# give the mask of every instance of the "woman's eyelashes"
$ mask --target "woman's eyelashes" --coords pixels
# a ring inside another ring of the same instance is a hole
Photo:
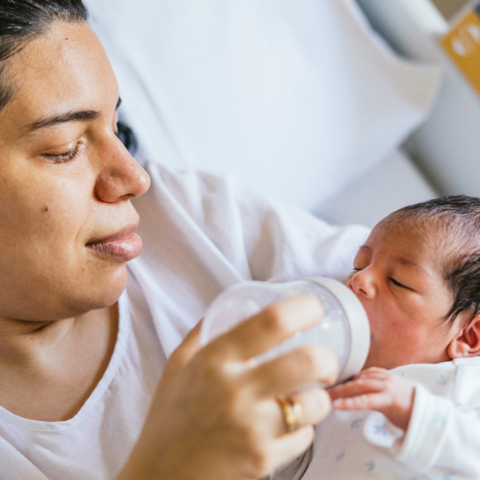
[[[45,157],[55,163],[65,163],[74,160],[80,152],[82,145],[81,143],[77,143],[74,149],[71,150],[67,152],[60,154],[44,154],[44,158]]]

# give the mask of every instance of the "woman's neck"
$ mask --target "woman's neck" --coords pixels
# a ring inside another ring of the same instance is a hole
[[[80,409],[93,391],[105,372],[114,349],[118,328],[118,309],[116,305],[108,308],[92,311],[78,317],[48,323],[7,321],[0,320],[0,405],[15,414],[27,418],[46,421],[57,421],[71,419]]]

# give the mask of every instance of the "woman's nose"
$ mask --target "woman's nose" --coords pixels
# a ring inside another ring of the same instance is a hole
[[[375,297],[377,291],[375,281],[374,274],[368,267],[356,273],[349,281],[347,285],[350,287],[357,297],[371,298]]]
[[[95,193],[99,200],[108,203],[113,203],[118,201],[131,199],[139,196],[145,193],[148,189],[150,185],[150,179],[147,173],[133,158],[117,137],[111,139],[108,151],[103,154],[100,162],[100,168],[96,178]]]

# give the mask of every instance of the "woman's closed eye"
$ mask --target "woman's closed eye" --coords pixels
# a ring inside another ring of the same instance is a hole
[[[55,163],[65,163],[74,160],[80,152],[82,145],[81,143],[76,143],[75,148],[71,150],[64,153],[58,154],[44,154],[44,158],[45,157]]]

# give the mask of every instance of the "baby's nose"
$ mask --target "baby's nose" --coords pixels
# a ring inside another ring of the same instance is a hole
[[[376,293],[376,289],[375,284],[373,273],[367,268],[356,273],[349,281],[347,285],[355,294],[358,297],[370,298],[374,298]]]

